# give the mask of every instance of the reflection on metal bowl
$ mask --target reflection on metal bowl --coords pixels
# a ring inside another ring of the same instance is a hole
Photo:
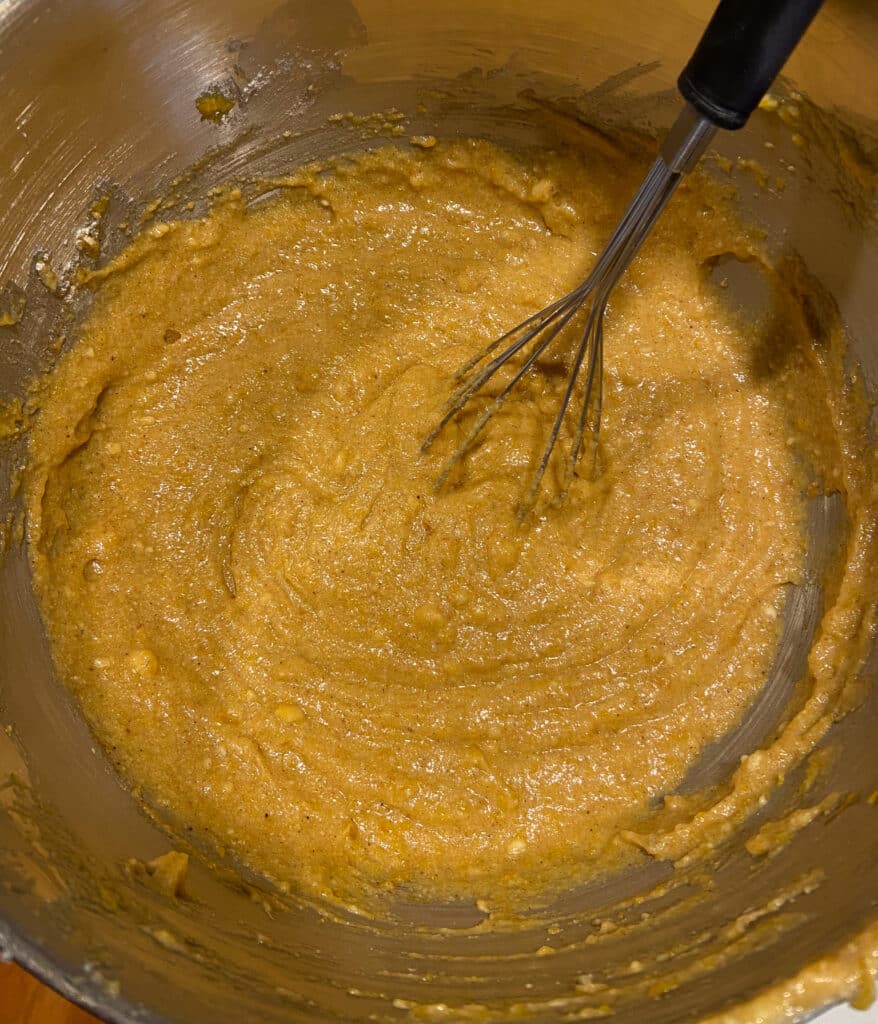
[[[0,566],[0,755],[4,784],[0,792],[0,947],[63,992],[112,1021],[177,1022],[429,1020],[573,1020],[612,1014],[617,1024],[683,1024],[749,1006],[741,1021],[768,1009],[800,1018],[842,997],[865,1000],[876,964],[878,895],[878,765],[874,655],[865,660],[858,706],[833,726],[820,745],[828,752],[807,796],[808,807],[832,793],[853,794],[841,813],[815,818],[772,859],[755,862],[742,844],[760,825],[801,807],[801,769],[776,790],[753,824],[712,853],[696,874],[662,861],[566,897],[515,931],[479,931],[477,907],[402,905],[378,922],[338,909],[331,915],[207,857],[193,859],[186,901],[168,901],[126,865],[167,851],[167,835],[119,783],[55,678],[30,586],[26,555],[12,540]],[[671,3],[474,0],[438,0],[427,8],[382,0],[157,2],[9,0],[0,6],[0,93],[5,125],[0,146],[0,291],[20,321],[0,333],[0,400],[8,403],[51,358],[59,323],[81,313],[81,297],[65,301],[46,285],[45,252],[56,270],[88,255],[90,223],[111,251],[119,222],[135,219],[151,196],[199,197],[220,182],[371,144],[330,114],[401,109],[412,133],[482,135],[509,142],[553,142],[559,110],[603,124],[632,121],[659,133],[677,109],[672,83],[706,20],[708,4],[688,0]],[[764,225],[777,253],[796,252],[840,306],[856,363],[872,396],[878,383],[875,186],[878,16],[872,7],[839,0],[822,13],[790,66],[779,106],[802,114],[793,131],[777,110],[759,112],[748,131],[719,143],[745,214]],[[762,697],[736,733],[708,753],[688,787],[723,783],[743,755],[763,742],[795,702],[833,553],[845,523],[840,497],[813,505],[810,583],[788,602],[785,646]],[[757,941],[732,942],[729,926],[752,913],[775,924],[788,894],[795,912]],[[781,203],[753,183],[754,161],[769,162],[785,184]],[[21,453],[14,439],[0,446],[0,477],[9,482]],[[15,494],[3,484],[0,523],[15,506]],[[113,198],[98,225],[92,205],[105,192]],[[555,955],[538,955],[551,919]]]

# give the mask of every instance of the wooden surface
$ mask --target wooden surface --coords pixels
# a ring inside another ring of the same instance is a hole
[[[71,1004],[13,964],[0,964],[0,1023],[5,1024],[98,1024],[97,1019]]]

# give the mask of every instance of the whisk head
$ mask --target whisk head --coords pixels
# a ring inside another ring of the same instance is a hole
[[[542,453],[519,510],[522,516],[532,509],[568,416],[573,416],[572,438],[557,500],[562,502],[571,484],[590,428],[591,465],[595,467],[602,404],[603,323],[608,289],[602,289],[592,297],[591,281],[587,282],[523,321],[485,347],[462,366],[454,376],[455,387],[444,408],[442,416],[422,445],[422,451],[428,450],[442,431],[489,382],[505,371],[508,378],[476,419],[441,471],[436,483],[437,490],[445,484],[453,470],[476,444],[489,422],[509,397],[536,368],[556,340],[568,336],[566,328],[577,320],[584,320],[577,345],[569,357],[567,382]]]
[[[681,111],[663,143],[659,153],[587,278],[582,284],[486,346],[456,373],[454,390],[439,421],[421,446],[425,452],[449,423],[505,367],[510,376],[481,413],[436,480],[441,488],[454,468],[473,447],[488,423],[515,389],[538,364],[540,358],[578,317],[584,318],[579,341],[569,357],[567,383],[545,445],[520,510],[522,517],[532,508],[569,413],[573,418],[572,439],[558,499],[564,498],[572,482],[589,424],[591,428],[592,464],[596,461],[602,402],[603,325],[608,297],[647,237],[685,173],[693,167],[716,132],[716,125],[688,103]]]

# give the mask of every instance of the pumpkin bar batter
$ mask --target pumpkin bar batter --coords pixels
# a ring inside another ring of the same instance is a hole
[[[453,371],[477,349],[581,279],[640,179],[640,164],[612,151],[508,153],[487,142],[466,140],[422,148],[394,146],[294,172],[255,205],[231,189],[204,219],[153,224],[107,267],[86,276],[97,297],[79,335],[48,380],[31,442],[28,527],[36,585],[59,672],[123,774],[151,800],[281,884],[337,900],[400,887],[423,897],[478,896],[544,889],[606,870],[645,849],[654,805],[680,783],[705,746],[732,729],[768,677],[787,583],[802,579],[804,477],[790,436],[806,395],[809,432],[840,460],[826,387],[811,340],[790,322],[787,360],[767,359],[761,334],[732,314],[702,266],[718,252],[755,245],[705,179],[683,189],[613,299],[606,330],[605,398],[600,477],[581,475],[561,509],[546,503],[524,524],[515,515],[563,386],[562,366],[547,364],[502,411],[446,489],[436,494],[433,481],[468,423],[449,429],[426,457],[419,449],[449,391]]]

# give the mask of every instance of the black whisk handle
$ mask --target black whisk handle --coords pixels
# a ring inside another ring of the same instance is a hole
[[[743,126],[783,66],[821,6],[822,0],[721,0],[694,53],[678,79],[678,88],[687,101],[719,128],[736,129]]]

